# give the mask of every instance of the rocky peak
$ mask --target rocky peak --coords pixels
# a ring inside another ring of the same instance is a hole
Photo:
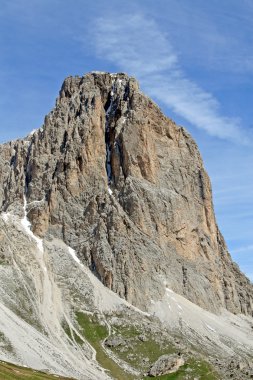
[[[23,215],[25,199],[27,203],[26,211],[34,233],[43,238],[57,237],[76,250],[80,260],[88,266],[105,285],[133,304],[145,310],[155,300],[162,298],[168,288],[173,290],[206,309],[217,312],[224,307],[236,313],[253,314],[253,289],[249,281],[232,262],[215,220],[210,182],[205,170],[196,144],[185,130],[163,115],[158,106],[140,92],[137,81],[125,74],[114,74],[93,72],[81,77],[70,77],[64,80],[55,108],[46,116],[43,127],[24,139],[5,144],[0,147],[0,206],[2,211]]]

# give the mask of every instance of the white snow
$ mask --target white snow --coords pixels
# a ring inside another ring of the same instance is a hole
[[[29,136],[32,136],[37,130],[38,129],[33,129],[29,134]]]
[[[91,71],[92,74],[108,74],[106,72],[100,71]]]
[[[70,247],[68,247],[68,250],[70,254],[74,260],[75,261],[81,266],[83,267],[83,265],[80,261],[76,254],[75,250]]]
[[[42,200],[35,200],[31,202],[28,202],[30,203],[26,205],[39,204],[43,202],[44,202],[44,198],[40,199]]]
[[[214,332],[216,332],[216,330],[209,325],[207,324],[205,324],[208,329]]]
[[[108,192],[111,196],[113,193],[110,187],[108,187]]]

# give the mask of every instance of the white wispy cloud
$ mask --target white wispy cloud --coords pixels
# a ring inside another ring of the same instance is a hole
[[[253,31],[252,16],[253,5],[252,0],[230,0],[229,3],[214,0],[211,2],[198,2],[194,4],[188,1],[169,0],[167,3],[167,11],[163,12],[168,22],[166,27],[173,39],[175,46],[179,45],[185,59],[199,68],[214,70],[219,73],[223,72],[227,76],[230,72],[232,83],[235,79],[240,82],[253,73],[252,35]],[[173,9],[170,13],[168,8]]]
[[[212,94],[204,90],[187,76],[181,68],[178,55],[175,49],[171,44],[167,35],[161,30],[154,20],[149,19],[142,14],[128,15],[130,14],[122,14],[118,17],[98,18],[94,26],[92,32],[96,50],[98,56],[111,62],[120,69],[134,75],[140,80],[143,87],[149,94],[165,104],[174,112],[182,117],[196,127],[206,131],[209,135],[225,139],[243,143],[247,143],[247,139],[241,129],[240,120],[222,115],[219,102]]]
[[[247,252],[252,253],[253,251],[253,244],[245,246],[244,246],[231,250],[231,253],[234,254],[243,253]]]

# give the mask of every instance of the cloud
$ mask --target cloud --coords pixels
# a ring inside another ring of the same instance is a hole
[[[252,253],[253,251],[253,244],[245,246],[243,246],[236,249],[231,250],[231,254],[235,254],[248,252]]]
[[[141,15],[137,14],[132,16],[122,14],[120,18],[99,18],[96,23],[95,30],[95,40],[97,53],[100,57],[105,58],[133,74],[144,75],[156,73],[159,67],[159,71],[167,70],[175,65],[177,58],[171,46],[152,20],[148,20]]]
[[[180,66],[179,58],[167,35],[161,30],[154,20],[149,19],[140,13],[135,15],[123,14],[107,18],[105,17],[97,19],[95,24],[92,29],[92,37],[94,41],[97,55],[102,58],[107,60],[120,69],[136,76],[141,82],[142,86],[148,94],[169,107],[174,112],[197,128],[204,130],[210,135],[223,139],[244,143],[247,143],[247,139],[241,129],[240,120],[236,118],[232,118],[222,115],[219,102],[212,94],[204,90],[196,83],[188,78]]]
[[[169,0],[163,5],[163,9],[156,7],[157,11],[153,12],[154,17],[159,17],[159,22],[162,20],[166,25],[166,29],[169,33],[170,38],[173,43],[180,51],[184,60],[198,68],[218,73],[231,74],[230,81],[233,82],[236,76],[238,81],[246,80],[247,76],[253,73],[252,36],[253,31],[252,22],[252,0],[248,2],[232,0],[228,3],[217,0],[210,2],[197,1],[193,3],[188,1]]]

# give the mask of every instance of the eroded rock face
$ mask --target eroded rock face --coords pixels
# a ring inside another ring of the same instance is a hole
[[[124,74],[91,73],[81,77],[68,77],[64,82],[54,109],[46,116],[44,126],[25,139],[8,143],[0,146],[0,203],[2,211],[23,215],[24,197],[26,197],[28,216],[35,234],[41,237],[52,235],[61,239],[76,250],[80,258],[101,280],[108,287],[133,304],[143,309],[148,309],[150,303],[162,297],[167,286],[193,302],[211,311],[218,312],[222,306],[235,313],[253,314],[253,286],[232,261],[216,223],[212,202],[211,186],[196,144],[185,130],[163,115],[159,108],[147,97],[141,93],[137,81]]]

